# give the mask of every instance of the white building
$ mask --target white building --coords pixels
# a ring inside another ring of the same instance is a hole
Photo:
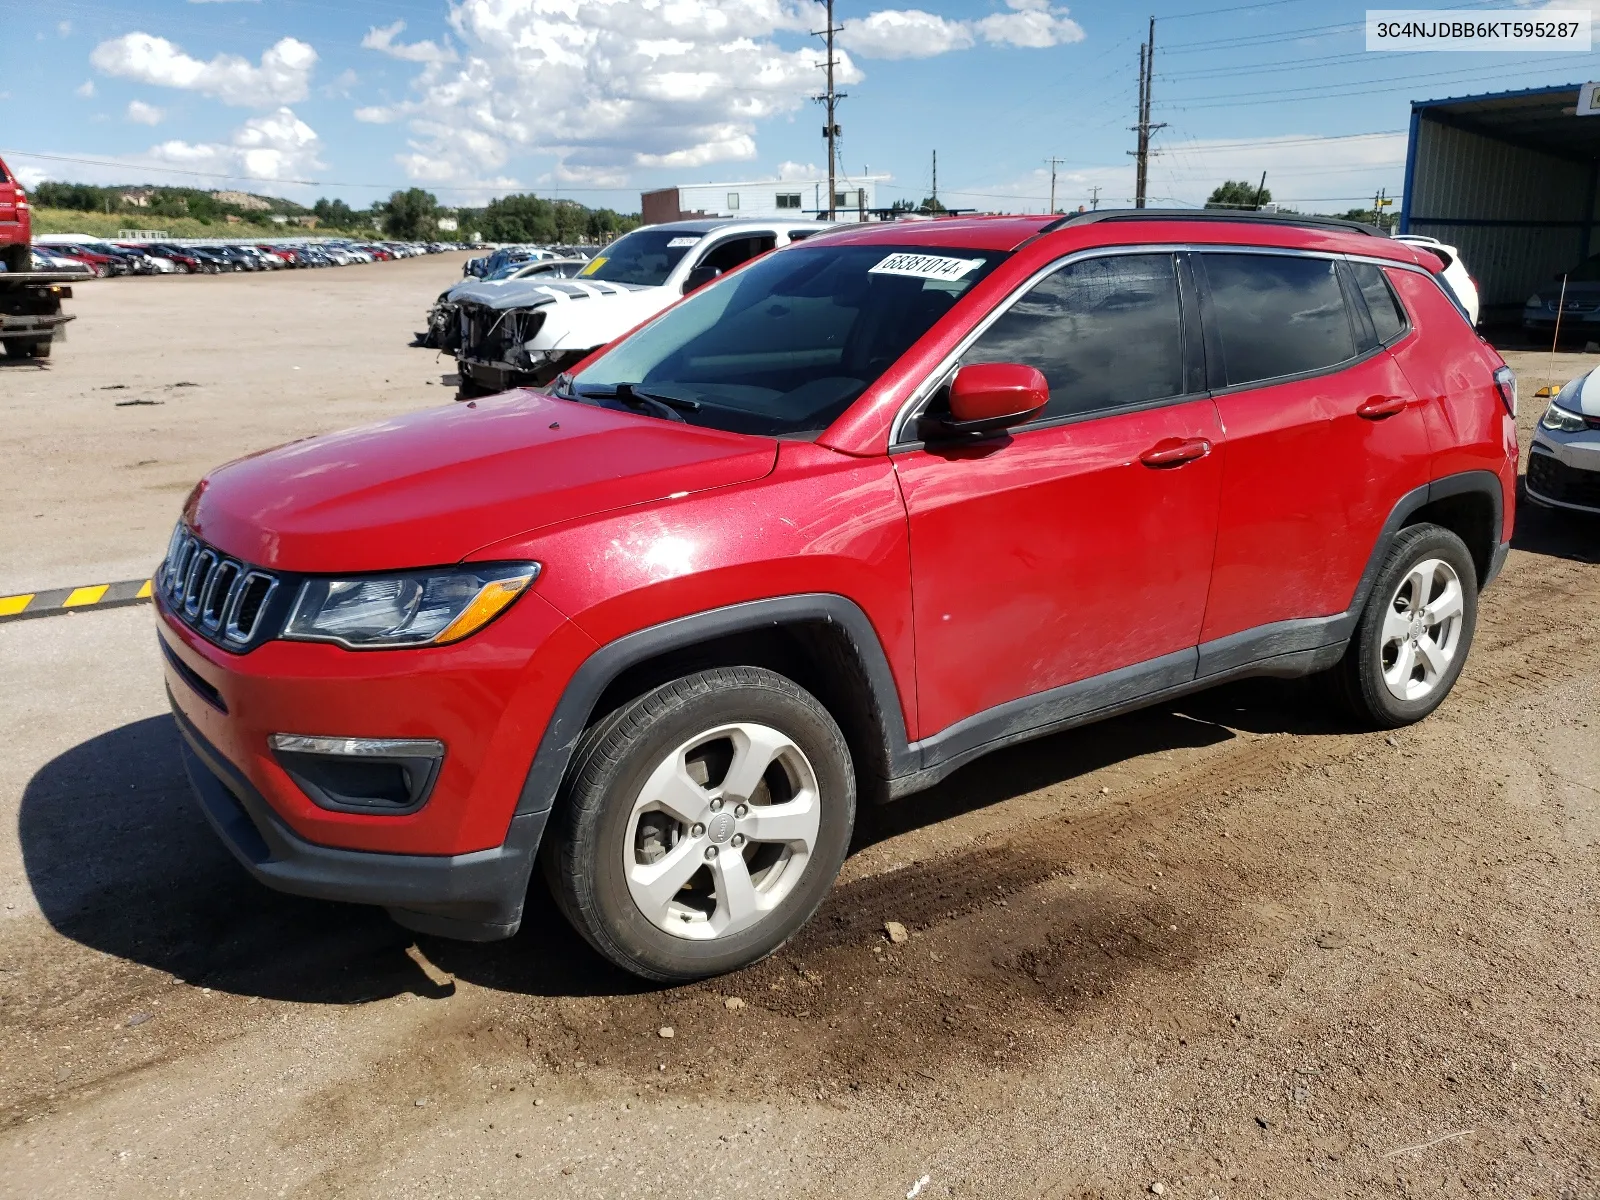
[[[695,216],[720,216],[752,219],[815,216],[828,210],[826,177],[810,179],[745,181],[720,183],[686,184],[645,193],[641,197],[641,214],[645,222],[653,224]],[[879,207],[875,186],[890,180],[888,175],[837,176],[834,205],[840,218]]]

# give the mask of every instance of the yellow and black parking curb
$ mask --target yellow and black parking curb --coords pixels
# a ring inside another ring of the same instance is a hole
[[[0,623],[98,609],[114,608],[151,602],[152,584],[151,579],[142,579],[0,596]]]

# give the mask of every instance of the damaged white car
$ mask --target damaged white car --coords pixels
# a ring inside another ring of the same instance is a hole
[[[462,324],[458,315],[458,302],[463,296],[483,304],[486,298],[500,294],[502,289],[519,281],[536,279],[540,282],[574,277],[588,264],[586,259],[556,259],[528,260],[507,265],[499,272],[485,279],[468,279],[440,293],[428,315],[428,328],[416,334],[412,345],[438,349],[454,354],[459,348]],[[519,294],[527,294],[524,287]]]
[[[458,288],[452,298],[459,324],[456,345],[462,396],[489,394],[519,386],[541,386],[600,347],[666,308],[675,300],[758,255],[834,227],[817,221],[757,221],[710,218],[649,226],[630,232],[608,246],[573,279],[515,281],[499,286]]]

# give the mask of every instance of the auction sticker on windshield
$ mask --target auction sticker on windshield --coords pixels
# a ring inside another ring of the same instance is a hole
[[[675,237],[669,240],[666,245],[668,249],[684,248],[696,245],[702,239],[697,236],[683,236],[681,237]]]
[[[889,255],[870,269],[867,273],[905,276],[932,280],[951,281],[958,280],[983,265],[984,259],[967,259],[912,253],[900,252]]]

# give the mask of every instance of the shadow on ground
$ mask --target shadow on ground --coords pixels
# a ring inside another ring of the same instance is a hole
[[[1519,478],[1519,497],[1512,545],[1514,549],[1586,563],[1600,562],[1600,517],[1578,511],[1548,508],[1527,500],[1523,482]]]
[[[407,992],[434,997],[450,994],[452,983],[436,984],[406,951],[414,942],[439,968],[477,984],[520,993],[569,996],[637,993],[645,985],[602,962],[562,919],[539,881],[534,883],[521,933],[509,942],[479,945],[416,937],[394,925],[380,910],[284,896],[253,882],[213,835],[193,800],[179,761],[177,730],[169,716],[137,721],[73,747],[38,770],[24,792],[18,830],[28,879],[43,913],[58,933],[95,950],[146,965],[200,986],[236,993],[312,1003],[353,1003]],[[961,770],[930,792],[863,813],[857,848],[1143,754],[1222,742],[1234,736],[1226,726],[1330,732],[1337,727],[1300,701],[1300,689],[1274,681],[1256,681],[1189,699],[1181,709],[1156,709],[1002,751]]]

